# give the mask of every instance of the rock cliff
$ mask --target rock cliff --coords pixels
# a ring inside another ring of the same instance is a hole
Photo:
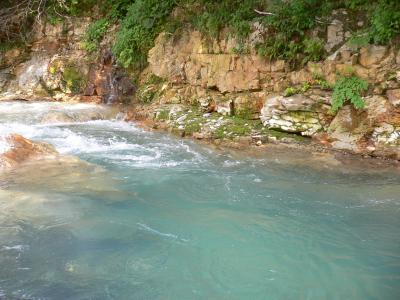
[[[207,40],[197,31],[187,31],[177,36],[162,34],[157,38],[155,47],[149,51],[149,72],[165,80],[160,88],[162,92],[157,95],[157,103],[164,106],[181,104],[201,107],[204,113],[216,112],[222,115],[237,116],[251,120],[260,120],[265,128],[285,133],[291,133],[312,138],[314,143],[321,144],[329,148],[367,155],[400,159],[400,54],[399,49],[383,46],[352,47],[347,43],[339,21],[330,25],[326,39],[326,47],[333,51],[326,59],[317,63],[309,62],[303,68],[292,70],[287,62],[280,60],[270,61],[253,53],[235,54],[236,41],[227,35],[219,40]],[[347,104],[336,113],[332,111],[331,103],[332,93],[332,86],[340,76],[347,76],[351,74],[367,81],[370,87],[363,97],[366,106],[358,110]]]

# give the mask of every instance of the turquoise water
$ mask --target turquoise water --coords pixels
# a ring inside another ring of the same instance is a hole
[[[120,121],[93,121],[78,123],[43,124],[41,120],[46,111],[66,112],[70,114],[83,114],[100,108],[90,105],[0,103],[0,135],[16,132],[28,138],[50,142],[63,154],[77,156],[53,161],[41,161],[20,168],[0,177],[0,299],[400,299],[400,172],[398,167],[384,167],[365,161],[338,160],[328,157],[266,148],[265,153],[253,155],[222,151],[159,133],[148,132]]]

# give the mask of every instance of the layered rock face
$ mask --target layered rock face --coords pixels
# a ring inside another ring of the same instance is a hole
[[[250,52],[246,54],[235,54],[237,42],[227,35],[219,40],[206,40],[197,31],[187,31],[177,36],[162,34],[157,38],[155,46],[150,52],[148,60],[150,72],[166,80],[163,87],[163,92],[158,95],[158,103],[165,105],[174,104],[197,104],[206,112],[214,111],[224,115],[239,115],[245,111],[248,119],[260,119],[265,128],[312,137],[313,141],[334,149],[349,151],[356,153],[400,159],[400,52],[394,48],[370,45],[362,48],[352,48],[344,42],[348,34],[344,32],[343,21],[339,15],[329,28],[326,38],[326,50],[331,52],[325,60],[317,63],[310,62],[303,68],[291,71],[287,62],[281,60],[270,61],[252,53],[254,47],[249,47]],[[367,81],[369,85],[368,93],[364,96],[365,108],[357,110],[347,104],[336,113],[331,112],[331,99],[332,91],[322,86],[317,78],[324,78],[325,84],[334,84],[339,75],[354,75]],[[283,97],[286,88],[307,85],[305,90],[298,89],[292,96]]]

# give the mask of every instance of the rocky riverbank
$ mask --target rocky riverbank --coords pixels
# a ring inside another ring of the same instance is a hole
[[[173,35],[164,33],[159,35],[148,55],[148,66],[140,75],[135,75],[138,80],[133,84],[132,73],[119,67],[108,48],[109,40],[105,39],[102,43],[97,57],[82,50],[81,43],[90,18],[75,18],[62,25],[45,24],[38,28],[29,48],[9,50],[0,54],[0,99],[48,100],[82,102],[125,103],[126,120],[144,122],[152,128],[166,129],[179,135],[241,148],[247,145],[261,145],[269,143],[283,143],[297,145],[310,145],[319,149],[341,151],[368,156],[400,160],[400,50],[393,46],[355,46],[348,42],[348,16],[345,10],[333,11],[326,33],[317,29],[312,33],[325,41],[325,49],[329,55],[319,62],[308,62],[302,67],[294,67],[286,60],[269,60],[256,54],[255,46],[258,41],[268,38],[260,24],[253,24],[253,32],[244,43],[246,51],[237,51],[239,45],[244,45],[226,32],[222,32],[218,38],[208,40],[198,31],[187,29]],[[342,76],[364,80],[369,87],[361,93],[363,106],[357,108],[347,102],[335,112],[332,106],[332,95],[335,84]],[[108,35],[112,36],[115,28],[111,28]]]

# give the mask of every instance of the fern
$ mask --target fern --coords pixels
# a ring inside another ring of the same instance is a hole
[[[368,90],[368,83],[354,75],[349,77],[341,76],[336,83],[333,90],[332,99],[331,103],[332,105],[331,111],[336,112],[340,108],[347,102],[350,102],[356,109],[360,109],[364,107],[364,101],[361,96],[361,92]]]

